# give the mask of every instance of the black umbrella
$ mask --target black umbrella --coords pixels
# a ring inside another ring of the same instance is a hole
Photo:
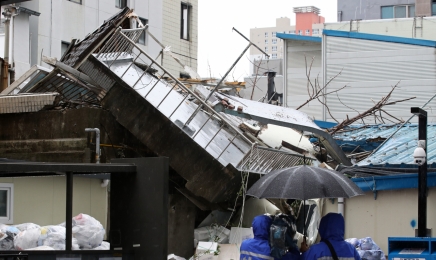
[[[280,169],[270,172],[262,177],[248,190],[246,194],[257,198],[284,199],[296,199],[303,200],[318,198],[348,198],[364,194],[362,190],[347,177],[336,171],[323,168],[303,165]]]

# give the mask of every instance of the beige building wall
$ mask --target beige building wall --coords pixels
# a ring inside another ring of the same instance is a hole
[[[276,33],[295,34],[295,30],[296,26],[291,24],[291,19],[286,17],[276,18],[276,27],[254,28],[250,28],[250,40],[269,55],[270,55],[269,59],[284,59],[283,40],[275,37]],[[255,72],[252,65],[255,61],[264,60],[266,59],[265,55],[260,52],[256,47],[250,46],[250,59],[251,63],[249,72],[252,76]],[[322,36],[322,31],[324,27],[324,24],[313,24],[312,27],[313,36],[320,37]]]
[[[290,19],[286,17],[276,18],[276,27],[254,28],[250,29],[250,40],[260,48],[270,55],[270,59],[274,59],[273,54],[276,54],[275,58],[283,58],[283,40],[276,37],[276,33],[286,33],[295,34],[295,26],[290,26]],[[250,48],[250,60],[255,60],[265,59],[265,56],[256,48],[252,46]],[[277,48],[273,49],[274,45]]]
[[[432,14],[432,0],[415,0],[415,15],[416,17],[423,16],[431,16]]]
[[[163,5],[163,30],[162,43],[166,46],[171,46],[172,53],[175,53],[182,63],[197,71],[198,36],[198,0],[187,0],[182,2],[191,5],[189,41],[181,39],[181,5],[182,1],[178,0],[164,0]],[[180,71],[183,71],[181,65],[168,55],[164,55],[163,62],[163,67],[176,77],[180,77]]]
[[[62,176],[48,177],[33,177],[11,178],[2,178],[1,183],[11,183],[14,185],[13,204],[13,224],[19,224],[31,222],[42,226],[47,225],[56,225],[66,221],[65,215],[66,211],[66,178]],[[76,177],[73,178],[73,216],[83,213],[90,215],[102,223],[106,230],[107,218],[106,213],[108,209],[107,196],[107,187],[104,188],[100,186],[101,180],[92,178]]]
[[[378,191],[375,200],[373,192],[366,192],[364,196],[359,196],[348,199],[345,199],[345,210],[344,214],[345,220],[345,238],[358,238],[371,237],[375,242],[383,250],[386,255],[388,254],[388,237],[414,237],[417,228],[418,210],[418,189],[403,189],[399,190]],[[436,206],[432,202],[436,200],[436,188],[429,188],[427,203],[427,228],[431,228],[433,237],[436,231]],[[333,205],[330,200],[326,198],[323,210],[323,216],[329,212],[337,212],[338,206],[336,198]]]

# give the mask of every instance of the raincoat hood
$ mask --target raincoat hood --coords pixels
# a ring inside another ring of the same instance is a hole
[[[321,220],[319,228],[319,233],[321,237],[321,241],[326,239],[330,241],[333,240],[344,240],[344,232],[345,226],[344,219],[342,215],[337,213],[328,213],[328,214],[324,216]]]
[[[264,215],[259,215],[261,216],[257,216],[253,219],[252,226],[253,230],[254,238],[266,240],[270,239],[269,238],[269,230],[272,223],[272,219],[268,216]]]

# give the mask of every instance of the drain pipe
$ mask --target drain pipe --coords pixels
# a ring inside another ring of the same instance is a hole
[[[344,198],[338,198],[338,213],[342,215],[344,218]]]
[[[85,128],[85,132],[95,132],[96,134],[96,151],[95,160],[98,165],[100,162],[100,157],[101,153],[100,148],[100,130],[97,128]],[[105,179],[101,180],[101,187],[104,188],[108,186],[109,182],[109,180],[108,179]]]
[[[85,128],[85,132],[95,132],[96,134],[96,151],[95,160],[98,165],[100,162],[100,130],[97,128]]]

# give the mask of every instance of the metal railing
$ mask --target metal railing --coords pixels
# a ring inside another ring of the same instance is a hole
[[[294,154],[283,151],[267,148],[258,146],[253,149],[252,153],[256,156],[252,159],[248,153],[243,160],[236,166],[237,169],[250,172],[263,174],[268,173],[274,170],[305,164],[308,165],[312,165],[315,160],[314,158],[308,157],[298,154]]]
[[[128,66],[117,73],[121,79],[134,69],[136,73],[138,71],[135,67],[138,61],[142,61],[141,64],[147,64],[145,69],[139,74],[136,81],[130,85],[134,90],[146,88],[141,85],[142,80],[146,78],[149,80],[148,89],[144,96],[145,100],[160,82],[171,89],[164,95],[155,107],[158,109],[168,97],[178,91],[179,96],[181,91],[183,97],[173,110],[165,114],[170,119],[176,113],[187,100],[192,98],[196,101],[189,104],[196,103],[197,107],[200,106],[209,113],[202,113],[202,116],[208,118],[199,124],[201,126],[192,133],[191,138],[195,140],[199,133],[209,124],[217,125],[217,119],[219,124],[219,129],[207,142],[203,147],[206,150],[217,137],[221,134],[220,140],[216,140],[221,146],[219,153],[209,153],[219,160],[223,154],[232,145],[242,153],[241,160],[244,155],[248,153],[253,144],[248,138],[244,136],[240,130],[231,124],[189,88],[187,87],[169,72],[147,53],[138,46],[136,42],[141,33],[146,32],[147,27],[128,30],[117,29],[114,34],[100,50],[96,57],[110,68],[115,64],[117,60],[128,58],[132,60]],[[236,142],[236,140],[245,142],[248,149],[242,149]],[[175,124],[183,130],[187,130],[183,128],[190,127],[184,121],[179,124]],[[222,147],[223,138],[223,134],[229,142]],[[151,77],[148,73],[158,71],[159,75]],[[169,84],[165,79],[170,79],[173,83]],[[209,137],[210,133],[203,133]],[[229,132],[232,136],[227,138]],[[222,133],[225,128],[227,133]],[[148,62],[143,62],[144,58]],[[215,144],[215,147],[220,146]]]

